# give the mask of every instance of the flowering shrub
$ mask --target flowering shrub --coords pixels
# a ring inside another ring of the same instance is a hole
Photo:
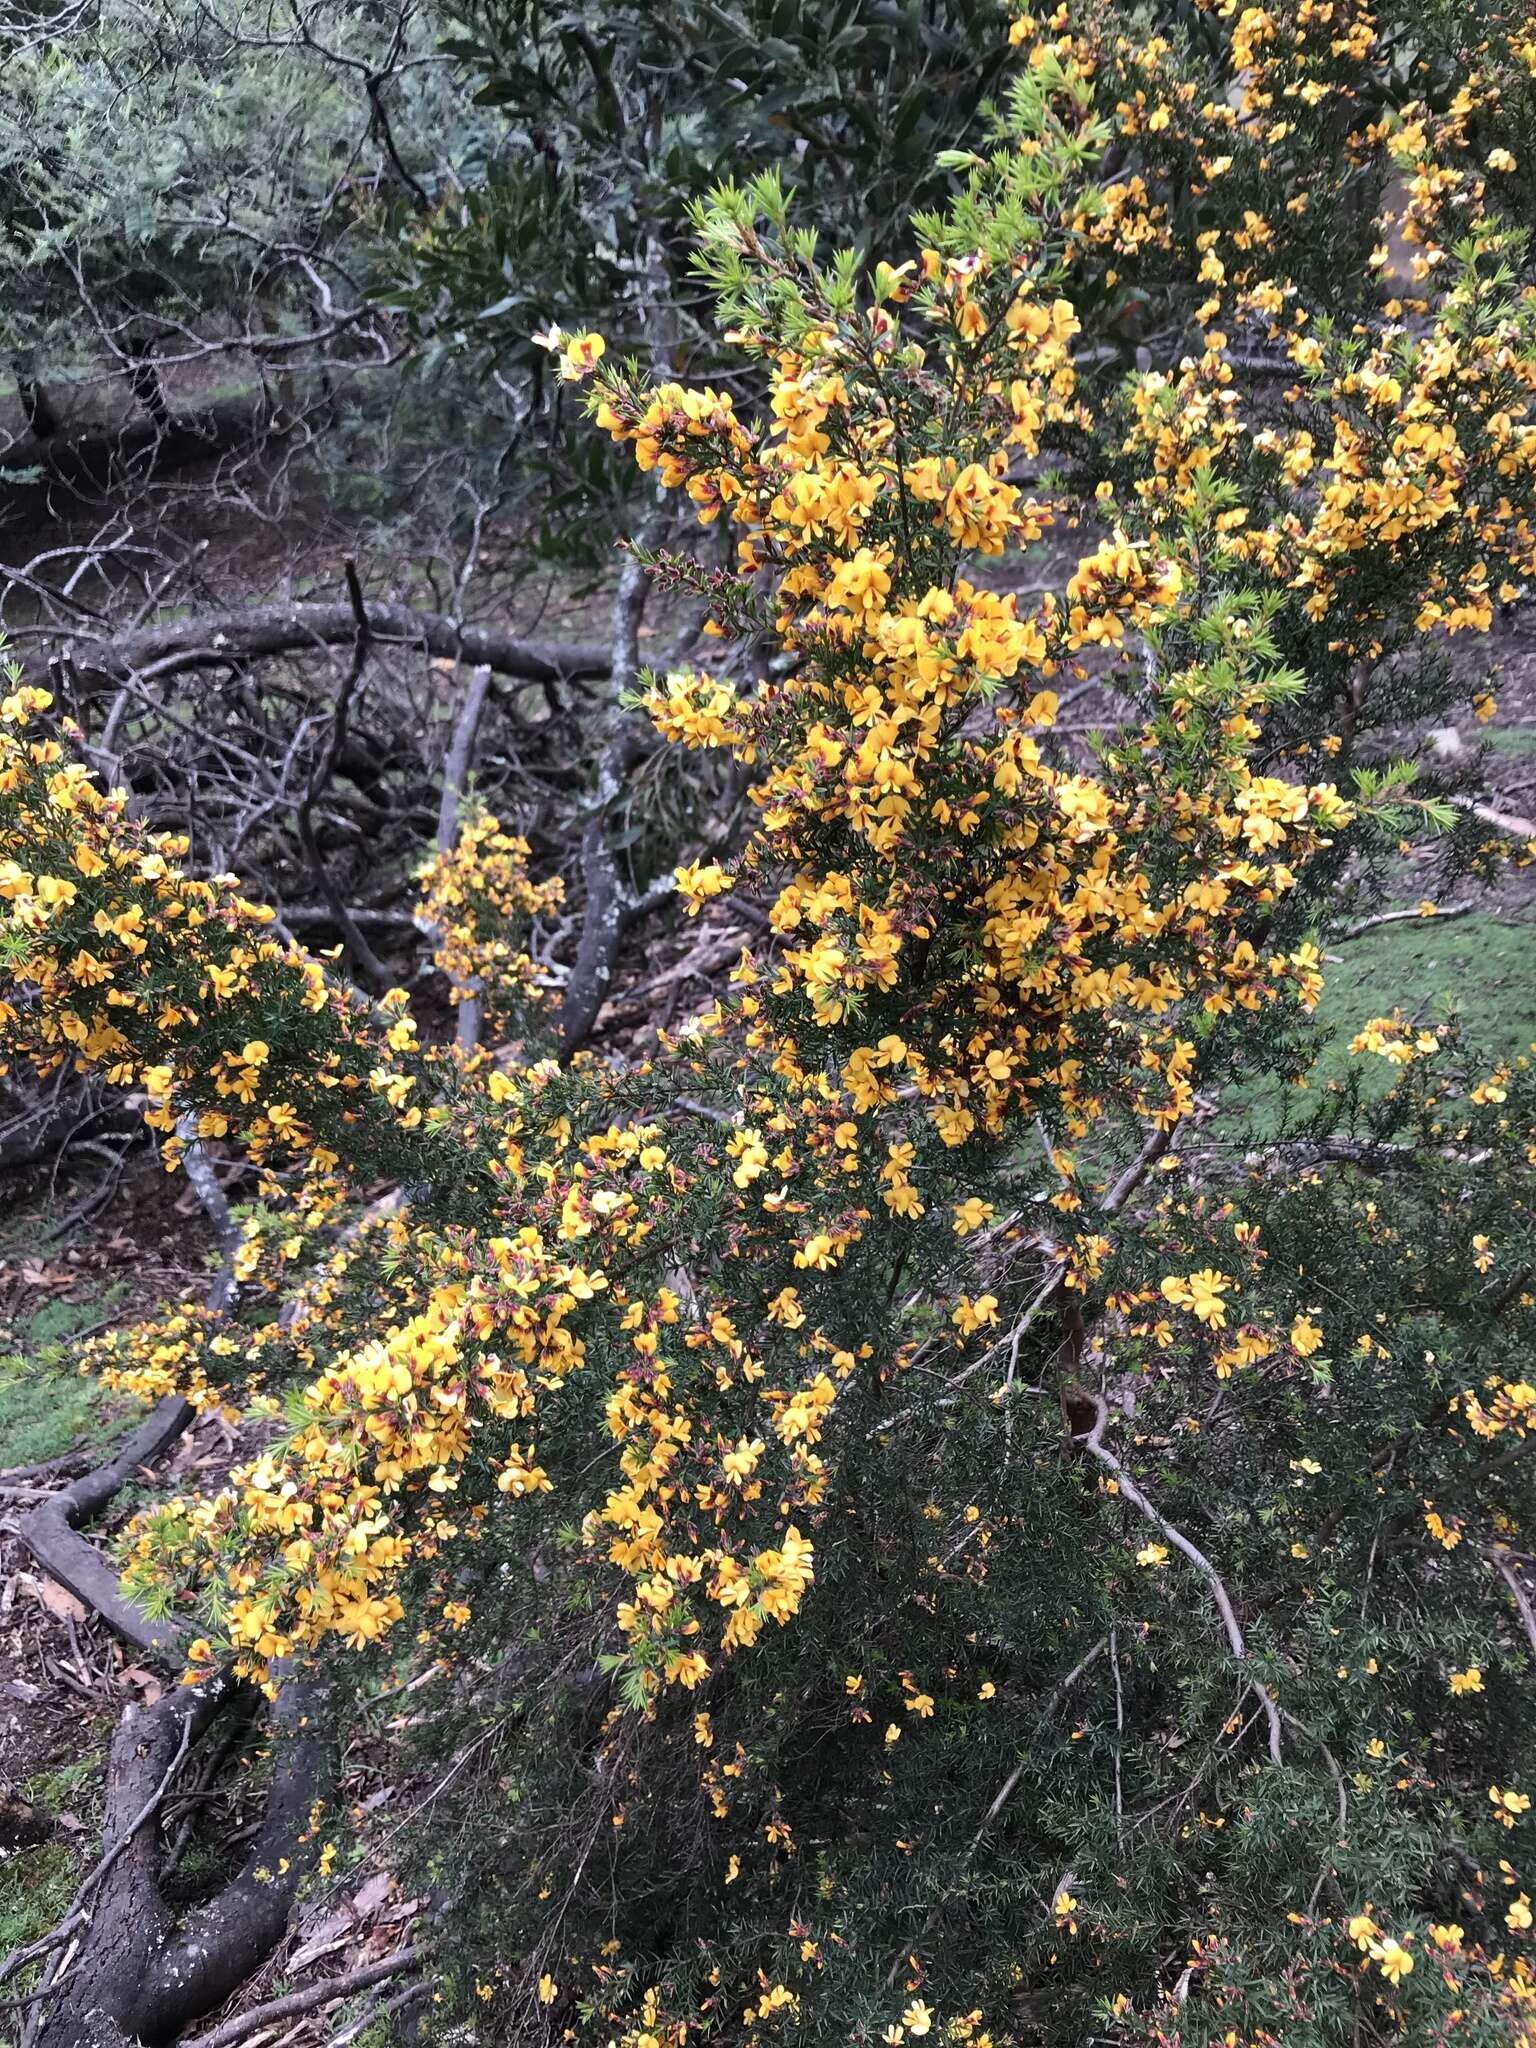
[[[751,687],[699,672],[649,678],[644,702],[664,739],[731,752],[751,773],[752,831],[734,858],[678,872],[690,911],[731,890],[762,902],[769,932],[710,1009],[632,1068],[460,1062],[421,1043],[400,991],[370,1006],[283,943],[228,879],[198,882],[71,758],[42,691],[16,688],[0,729],[0,853],[19,1052],[92,1064],[143,1095],[156,1128],[241,1146],[266,1174],[243,1257],[244,1325],[185,1309],[99,1347],[117,1385],[261,1403],[283,1426],[222,1490],[146,1510],[128,1542],[129,1581],[145,1601],[197,1617],[194,1662],[323,1658],[363,1692],[400,1667],[434,1670],[444,1726],[479,1729],[416,1850],[443,1909],[451,1989],[500,2038],[861,2042],[1523,2040],[1531,2029],[1528,1531],[1536,1078],[1401,1015],[1375,1018],[1351,1049],[1386,1081],[1333,1089],[1266,1130],[1246,1107],[1258,1076],[1305,1077],[1329,931],[1406,834],[1443,832],[1447,870],[1529,857],[1365,747],[1368,735],[1461,689],[1440,650],[1536,574],[1536,304],[1523,245],[1498,206],[1491,134],[1530,103],[1518,38],[1495,30],[1466,105],[1363,119],[1375,17],[1307,1],[1205,15],[1206,46],[1117,33],[1113,7],[1022,19],[1008,134],[908,263],[821,260],[772,182],[722,192],[700,218],[700,268],[720,295],[761,401],[646,380],[594,345],[566,349],[600,426],[736,542],[728,575],[668,554],[650,566],[708,603],[718,634],[771,638],[782,657]],[[527,983],[513,922],[554,900],[490,819],[423,874],[451,981]],[[1326,319],[1307,210],[1355,158],[1382,164],[1368,218],[1414,250],[1415,305],[1362,297],[1358,332]],[[1089,391],[1084,318],[1129,276],[1197,337],[1176,364]],[[1062,729],[1066,699],[1096,685],[1125,709],[1091,754]],[[1231,358],[1271,349],[1287,403],[1246,400]],[[1089,508],[1098,522],[1063,578],[1048,565]],[[380,1180],[406,1200],[338,1230]],[[1202,180],[1227,225],[1187,232]]]

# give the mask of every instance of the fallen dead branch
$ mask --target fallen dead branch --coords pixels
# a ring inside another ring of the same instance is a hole
[[[420,1963],[420,1951],[408,1947],[376,1962],[279,1997],[237,2015],[184,2044],[184,2048],[231,2048],[264,2026],[304,2014],[418,1968]]]
[[[232,663],[314,652],[354,642],[358,622],[351,602],[296,602],[208,612],[160,622],[101,639],[71,637],[58,647],[56,657],[85,681],[104,688]],[[493,673],[537,683],[557,684],[602,679],[610,673],[612,651],[602,645],[521,638],[493,627],[462,622],[445,614],[369,599],[367,610],[373,642],[419,647],[434,656],[489,668]],[[31,679],[45,681],[52,662],[35,658],[27,666]]]
[[[189,1752],[221,1714],[250,1692],[223,1675],[125,1708],[110,1749],[102,1853],[55,1929],[0,1965],[0,1983],[30,1963],[51,1957],[29,2007],[21,2048],[126,2048],[127,2043],[164,2041],[223,2003],[270,1953],[286,1930],[292,1900],[309,1858],[303,1841],[307,1816],[329,1772],[330,1718],[326,1695],[314,1681],[294,1675],[280,1694],[273,1721],[281,1750],[264,1810],[243,1865],[207,1902],[179,1916],[163,1892],[181,1845],[165,1846],[155,1823]],[[61,1489],[17,1521],[17,1533],[39,1564],[137,1647],[167,1657],[177,1655],[185,1633],[176,1621],[154,1621],[122,1593],[114,1568],[77,1530],[185,1432],[196,1411],[176,1395],[161,1401],[112,1460]],[[234,1254],[241,1240],[216,1176],[194,1137],[184,1155],[188,1178],[225,1247],[222,1266],[208,1293],[209,1306],[224,1311],[235,1300]]]
[[[40,1566],[140,1650],[174,1657],[182,1642],[182,1631],[174,1620],[152,1618],[122,1593],[117,1572],[78,1531],[102,1511],[130,1480],[148,1468],[186,1432],[197,1412],[180,1396],[166,1395],[108,1463],[80,1476],[16,1520],[16,1534]],[[200,1145],[193,1140],[183,1154],[187,1178],[219,1236],[223,1252],[222,1265],[209,1290],[208,1306],[221,1311],[230,1306],[235,1296],[234,1256],[240,1240],[221,1187]]]
[[[1476,902],[1467,901],[1445,906],[1436,906],[1433,911],[1427,913],[1415,907],[1379,913],[1365,918],[1329,936],[1329,944],[1341,944],[1357,939],[1374,929],[1402,922],[1436,924],[1470,915],[1480,907]]]

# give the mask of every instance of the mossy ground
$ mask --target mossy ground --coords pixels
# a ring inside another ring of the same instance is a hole
[[[0,1957],[38,1938],[57,1922],[67,1907],[78,1879],[77,1859],[67,1842],[57,1839],[32,1848],[0,1854]]]
[[[1494,729],[1481,735],[1479,742],[1501,755],[1528,756],[1536,753],[1536,726],[1526,725]]]
[[[0,1468],[26,1466],[53,1459],[82,1444],[95,1450],[131,1420],[131,1404],[110,1400],[94,1382],[77,1374],[69,1355],[69,1340],[107,1319],[123,1289],[111,1286],[101,1294],[80,1300],[51,1300],[0,1333]]]
[[[1348,1042],[1367,1019],[1397,1008],[1418,1023],[1430,1027],[1453,1014],[1459,1018],[1467,1043],[1495,1056],[1510,1057],[1529,1050],[1536,1037],[1536,921],[1481,913],[1453,920],[1425,919],[1378,927],[1339,949],[1338,964],[1330,964],[1318,1015],[1335,1033],[1318,1066],[1332,1076],[1349,1063]]]
[[[1397,1011],[1418,1028],[1433,1029],[1455,1019],[1460,1029],[1461,1057],[1475,1065],[1529,1054],[1536,1043],[1536,918],[1481,913],[1456,919],[1417,919],[1379,927],[1338,946],[1325,965],[1325,988],[1316,1013],[1326,1038],[1306,1079],[1306,1091],[1314,1094],[1353,1076],[1368,1095],[1385,1090],[1396,1071],[1383,1061],[1349,1053],[1350,1042],[1370,1019]],[[1278,1080],[1250,1084],[1234,1094],[1247,1104],[1256,1138],[1306,1105]]]

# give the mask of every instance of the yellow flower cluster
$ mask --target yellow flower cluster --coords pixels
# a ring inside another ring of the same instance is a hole
[[[69,1061],[100,1069],[112,1084],[144,1091],[149,1125],[172,1134],[182,1113],[194,1109],[196,1135],[215,1140],[235,1131],[258,1160],[276,1149],[303,1156],[312,1173],[328,1175],[341,1157],[331,1144],[370,1089],[402,1105],[413,1084],[394,1064],[414,1047],[414,1028],[400,990],[383,998],[384,1032],[354,992],[328,981],[318,961],[270,936],[273,912],[241,896],[234,876],[193,880],[177,866],[186,843],[130,821],[123,793],[101,794],[83,763],[67,759],[59,737],[31,733],[52,705],[47,691],[23,688],[0,704],[0,799],[6,804],[0,894],[12,967],[30,999],[22,1008],[0,1002],[0,1029],[44,1073]],[[245,1026],[220,1043],[210,1037],[209,1022],[233,1014]],[[281,1046],[256,1032],[268,1012],[285,1019]],[[399,1119],[407,1127],[421,1122],[422,1110],[412,1106]],[[181,1142],[172,1136],[165,1150],[173,1163]]]
[[[1410,1929],[1395,1937],[1379,1925],[1369,1900],[1363,1910],[1348,1918],[1346,1933],[1360,1955],[1360,1971],[1377,1973],[1395,1990],[1401,1988],[1420,1959],[1435,1969],[1450,1992],[1475,2000],[1478,2008],[1494,2011],[1511,2030],[1507,2038],[1523,2048],[1530,2037],[1532,2008],[1536,2006],[1536,1971],[1527,1955],[1490,1954],[1459,1924],[1428,1921],[1421,1937]],[[1529,1895],[1519,1891],[1502,1916],[1509,1934],[1519,1937],[1533,1926]],[[1505,1886],[1516,1890],[1518,1882],[1507,1861],[1500,1866]],[[1514,1796],[1519,1811],[1530,1804],[1518,1795],[1503,1795],[1494,1787],[1489,1796],[1497,1806],[1502,1797]],[[1423,1945],[1415,1956],[1415,1944],[1422,1937]]]
[[[1179,562],[1113,535],[1083,558],[1060,599],[1048,593],[1032,611],[955,573],[957,555],[1029,544],[1053,515],[1003,480],[1011,447],[1033,448],[1040,423],[1072,416],[1071,306],[1030,298],[1027,276],[929,253],[892,296],[919,289],[934,348],[902,347],[888,315],[821,321],[793,353],[761,343],[774,375],[770,418],[752,434],[721,395],[600,382],[595,415],[648,466],[738,529],[742,569],[774,575],[773,624],[793,658],[791,679],[745,693],[708,674],[670,674],[649,699],[658,730],[688,746],[722,746],[762,772],[750,791],[758,826],[732,877],[716,863],[678,872],[690,909],[730,886],[774,878],[769,924],[781,943],[770,973],[744,966],[735,1012],[781,1062],[800,1059],[798,1032],[836,1046],[847,1109],[862,1114],[915,1093],[945,1145],[956,1146],[1050,1097],[1081,1131],[1104,1107],[1096,1051],[1132,1020],[1136,1110],[1170,1126],[1189,1106],[1189,1007],[1215,1014],[1289,993],[1310,1005],[1319,989],[1315,954],[1260,956],[1236,927],[1292,887],[1296,867],[1351,816],[1332,784],[1300,786],[1250,770],[1251,692],[1221,705],[1204,786],[1155,792],[1156,756],[1127,784],[1064,770],[1046,752],[1059,701],[1050,683],[1086,649],[1114,647],[1176,613],[1183,579]],[[888,392],[933,374],[934,362],[978,433],[977,458],[964,467],[893,431]],[[893,1178],[887,1203],[900,1215],[921,1213],[909,1181]]]
[[[729,887],[765,887],[774,953],[739,966],[734,997],[697,1022],[679,1052],[685,1066],[729,1042],[755,1076],[752,1114],[686,1168],[666,1127],[632,1118],[587,1137],[543,1107],[553,1070],[449,1078],[421,1056],[401,996],[370,1013],[292,950],[259,936],[266,915],[224,883],[194,884],[48,739],[24,737],[43,700],[17,698],[4,744],[12,806],[4,887],[44,1059],[73,1054],[144,1090],[163,1130],[192,1108],[200,1133],[302,1157],[325,1182],[343,1144],[376,1159],[382,1136],[468,1148],[458,1173],[490,1206],[468,1234],[405,1233],[415,1281],[387,1329],[335,1332],[304,1395],[310,1421],[159,1539],[229,1578],[229,1638],[252,1668],[331,1635],[367,1643],[402,1617],[401,1576],[475,1528],[495,1500],[535,1500],[556,1483],[540,1420],[600,1336],[617,1481],[583,1522],[585,1540],[626,1582],[615,1615],[646,1682],[687,1686],[796,1611],[812,1579],[827,1430],[868,1349],[805,1290],[861,1243],[876,1215],[918,1223],[935,1161],[1042,1114],[1071,1140],[1115,1112],[1168,1132],[1192,1107],[1196,1019],[1318,999],[1317,950],[1262,951],[1248,935],[1352,814],[1332,784],[1296,782],[1254,766],[1268,677],[1234,622],[1219,666],[1181,669],[1149,722],[1087,775],[1051,751],[1058,682],[1092,656],[1178,626],[1194,559],[1110,532],[1032,609],[959,574],[961,556],[1033,544],[1054,514],[1006,478],[1046,422],[1080,424],[1067,300],[1034,291],[1029,264],[926,253],[866,316],[822,304],[794,348],[748,334],[771,371],[768,416],[749,430],[724,394],[600,383],[597,416],[706,519],[729,519],[744,575],[767,581],[787,673],[749,693],[710,676],[672,675],[652,691],[657,728],[687,746],[728,746],[752,771],[756,829],[737,864],[684,869],[680,886],[695,905]],[[456,990],[529,975],[506,930],[556,899],[527,878],[526,846],[483,817],[424,871],[424,907]],[[785,1257],[793,1276],[756,1299],[734,1272],[690,1298],[646,1268],[648,1240],[704,1179],[741,1269]],[[1209,362],[1188,404],[1145,403],[1129,440],[1151,483],[1189,493],[1236,422]],[[1161,1300],[1223,1332],[1232,1279],[1204,1266],[1162,1282]],[[133,1368],[141,1390],[205,1385],[187,1332],[166,1330]],[[1283,1333],[1245,1324],[1214,1358],[1219,1376],[1271,1355]],[[1087,1227],[1064,1250],[1069,1285],[1091,1286],[1111,1241]],[[947,1309],[958,1342],[997,1324],[997,1296],[979,1291]],[[1060,1213],[1082,1207],[1069,1155],[1057,1151]],[[890,309],[910,301],[928,340],[911,340]]]
[[[1496,1374],[1487,1382],[1493,1396],[1486,1407],[1472,1392],[1455,1397],[1451,1412],[1464,1414],[1468,1423],[1479,1437],[1490,1439],[1506,1432],[1522,1438],[1536,1433],[1536,1387],[1526,1381],[1508,1381]]]
[[[524,838],[504,832],[497,817],[485,812],[462,824],[454,846],[436,854],[416,870],[420,891],[416,920],[434,937],[433,965],[447,977],[455,1004],[476,994],[494,1023],[504,1023],[519,1006],[538,1000],[541,990],[535,965],[518,942],[530,919],[555,909],[563,899],[563,885],[558,876],[536,884],[528,877],[529,844]]]

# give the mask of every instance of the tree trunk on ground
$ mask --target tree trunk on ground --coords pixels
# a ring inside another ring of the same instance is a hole
[[[179,1915],[164,1896],[159,1810],[187,1756],[217,1718],[252,1698],[249,1689],[222,1675],[171,1689],[152,1704],[126,1706],[109,1750],[102,1854],[58,1928],[34,1948],[43,1965],[42,1994],[22,2037],[40,2048],[159,2048],[226,2000],[270,1954],[284,1934],[296,1890],[314,1851],[307,1816],[330,1780],[331,1715],[328,1696],[317,1680],[289,1676],[272,1716],[275,1751],[265,1811],[243,1864],[208,1901]],[[167,1395],[108,1464],[87,1473],[19,1521],[16,1532],[48,1572],[72,1588],[126,1638],[153,1653],[179,1652],[183,1631],[175,1619],[156,1623],[122,1593],[115,1571],[77,1530],[184,1431],[195,1413],[179,1396]],[[206,1297],[210,1308],[226,1312],[237,1298],[233,1259],[240,1241],[225,1196],[187,1118],[178,1123],[187,1175],[224,1246],[225,1260]],[[19,1950],[6,1969],[29,1957]]]
[[[172,415],[155,361],[149,347],[134,348],[128,372],[128,381],[134,398],[149,420],[159,429],[168,429],[172,423]]]
[[[301,1843],[307,1815],[326,1778],[331,1726],[325,1700],[313,1683],[290,1679],[274,1713],[279,1745],[265,1814],[242,1867],[212,1899],[178,1919],[160,1891],[162,1852],[156,1825],[157,1789],[166,1788],[176,1762],[243,1690],[225,1678],[203,1686],[176,1689],[149,1708],[128,1708],[111,1745],[103,1852],[120,1851],[89,1905],[89,1917],[77,1957],[58,1988],[36,2048],[161,2048],[194,2021],[219,2007],[265,1960],[285,1932],[294,1896],[314,1844]]]
[[[60,430],[60,422],[44,388],[37,378],[30,362],[21,356],[12,356],[12,368],[17,384],[18,400],[29,431],[37,441],[51,439]]]

